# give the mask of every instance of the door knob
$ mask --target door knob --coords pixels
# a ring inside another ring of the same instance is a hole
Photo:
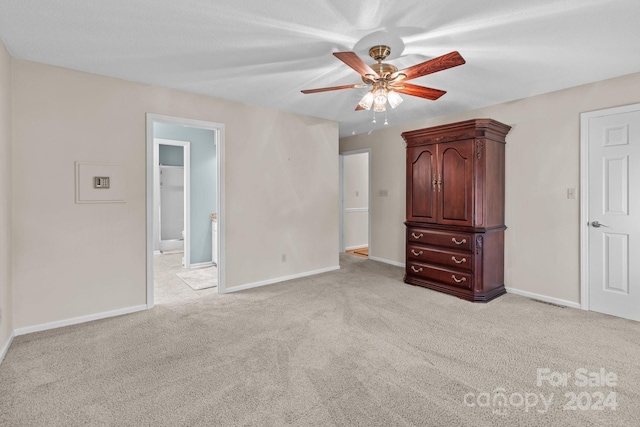
[[[593,221],[592,223],[591,221],[591,226],[595,228],[604,227],[609,227],[609,226],[602,224],[597,221]]]

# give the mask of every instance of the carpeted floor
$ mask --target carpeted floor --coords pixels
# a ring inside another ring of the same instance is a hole
[[[403,269],[345,255],[341,256],[342,270],[227,295],[195,293],[200,297],[161,305],[149,311],[17,337],[0,368],[0,426],[78,426],[95,425],[140,426],[221,426],[231,425],[284,426],[637,426],[640,419],[640,323],[551,305],[508,294],[488,304],[474,304],[446,295],[401,283]],[[609,383],[591,386],[580,386],[581,368],[594,373],[604,369]],[[543,379],[538,387],[538,370],[553,381],[570,372],[566,385]],[[611,410],[613,395],[616,399],[617,409]],[[571,393],[578,398],[574,406]]]

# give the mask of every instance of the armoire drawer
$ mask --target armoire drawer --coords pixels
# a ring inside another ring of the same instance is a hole
[[[430,230],[416,227],[407,227],[408,241],[412,243],[418,243],[424,245],[428,245],[439,246],[458,250],[472,252],[472,234],[458,232],[454,232]]]
[[[472,289],[473,285],[473,274],[467,272],[457,271],[427,265],[413,262],[409,262],[407,265],[407,274],[420,278],[436,281],[447,285],[454,286],[466,289]]]
[[[472,258],[470,254],[462,254],[439,249],[423,247],[417,245],[409,244],[407,247],[407,259],[424,263],[441,265],[449,267],[471,271],[472,269]]]

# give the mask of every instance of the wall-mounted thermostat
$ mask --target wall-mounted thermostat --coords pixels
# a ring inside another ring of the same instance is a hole
[[[94,177],[94,188],[103,188],[108,189],[110,185],[109,182],[109,177]]]

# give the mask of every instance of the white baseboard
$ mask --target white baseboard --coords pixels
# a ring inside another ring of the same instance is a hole
[[[236,286],[230,288],[226,288],[224,293],[228,293],[240,291],[257,287],[263,286],[295,279],[314,275],[332,271],[339,270],[341,266],[334,266],[326,268],[287,276],[286,276],[242,285]]]
[[[351,246],[345,247],[345,251],[350,250],[359,249],[368,248],[368,245],[366,244],[360,244],[362,245]]]
[[[384,263],[399,267],[405,268],[407,264],[376,257],[369,255],[369,259],[375,261]]]
[[[17,336],[68,326],[88,322],[132,313],[140,311],[147,310],[147,304],[110,311],[83,316],[48,323],[15,329],[14,334]]]
[[[8,351],[10,346],[11,346],[13,339],[15,335],[15,332],[12,332],[7,342],[4,347],[0,350],[0,364],[1,364]]]
[[[570,301],[547,296],[534,293],[517,289],[506,287],[507,293],[511,293],[517,295],[550,303],[568,307],[572,308],[581,309],[580,303]]]

